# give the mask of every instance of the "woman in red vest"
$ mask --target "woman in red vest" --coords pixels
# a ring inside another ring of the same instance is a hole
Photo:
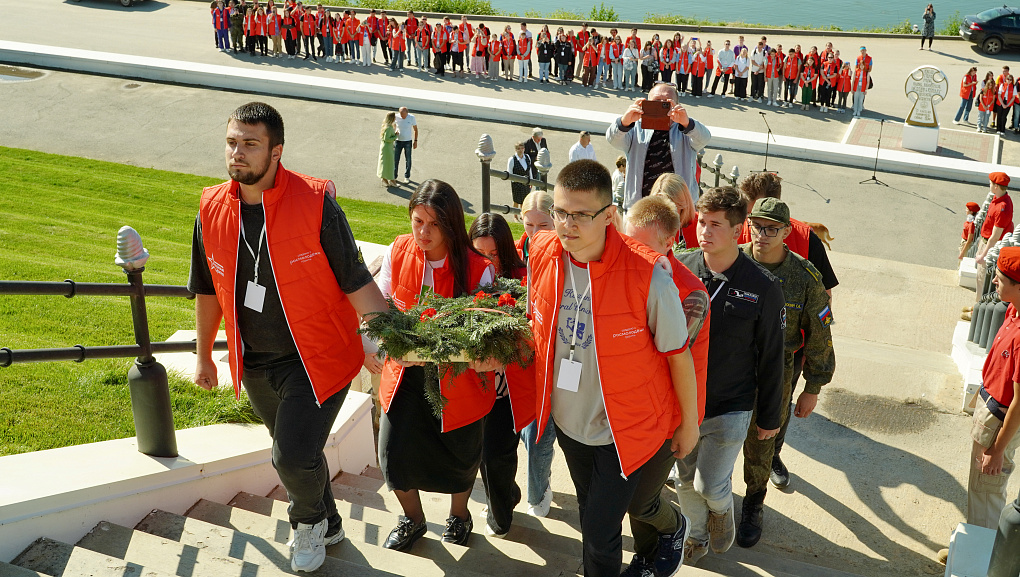
[[[836,87],[838,92],[839,98],[837,111],[841,113],[845,112],[846,103],[852,88],[852,75],[849,63],[845,61],[842,65],[837,81]]]
[[[489,64],[488,71],[489,79],[494,80],[498,80],[502,57],[502,44],[496,34],[492,34],[488,46]]]
[[[471,533],[472,521],[467,508],[468,499],[480,466],[484,420],[495,402],[495,388],[491,377],[484,377],[473,369],[493,369],[473,363],[459,376],[446,375],[441,380],[441,392],[447,401],[440,418],[436,418],[425,392],[425,373],[422,364],[387,358],[382,373],[379,395],[382,410],[379,435],[379,463],[388,486],[396,495],[404,511],[383,546],[390,549],[406,550],[426,532],[426,524],[419,491],[452,494],[452,502],[443,541],[465,546]],[[421,184],[410,199],[409,210],[412,232],[396,238],[384,258],[379,279],[380,288],[402,311],[411,308],[424,289],[446,297],[460,296],[494,280],[493,266],[472,247],[467,235],[461,200],[449,184],[431,178]]]
[[[802,96],[801,110],[808,110],[813,99],[818,82],[818,76],[814,64],[814,56],[808,56],[800,78],[800,84]]]
[[[969,122],[969,114],[972,108],[974,97],[977,92],[977,67],[971,67],[961,82],[960,96],[962,100],[958,111],[954,119],[954,124],[960,124],[961,117],[965,122]]]
[[[672,83],[672,76],[673,72],[676,68],[676,60],[673,59],[676,57],[673,41],[667,38],[659,54],[659,65],[661,82]]]
[[[286,51],[288,55],[288,59],[294,59],[297,51],[297,44],[298,24],[296,20],[292,15],[291,9],[287,8],[284,12],[282,23],[283,38]]]
[[[978,117],[977,130],[980,132],[988,132],[990,116],[994,108],[996,97],[996,86],[994,81],[987,81],[978,97],[978,109],[979,113]]]

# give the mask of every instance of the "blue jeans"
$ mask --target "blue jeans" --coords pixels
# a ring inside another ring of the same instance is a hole
[[[397,179],[398,167],[402,149],[405,153],[405,178],[410,178],[412,158],[413,140],[395,140],[394,155],[394,179]],[[396,58],[394,58],[394,62],[396,62]]]
[[[978,116],[978,128],[983,131],[987,129],[991,111],[979,111]]]
[[[321,38],[321,45],[323,49],[324,56],[329,57],[333,56],[333,45],[331,37],[325,36]]]
[[[624,74],[624,82],[626,90],[634,90],[636,85],[637,77],[637,68],[636,66],[630,69],[625,69]]]
[[[391,70],[404,69],[404,58],[405,54],[401,51],[392,51],[392,57],[390,67]]]
[[[539,62],[539,80],[549,80],[549,73],[551,62]]]
[[[972,108],[973,103],[973,99],[967,98],[969,99],[962,99],[961,104],[957,113],[955,117],[955,121],[958,122],[961,120],[961,116],[965,121],[969,121],[969,115]]]
[[[605,63],[599,62],[597,69],[597,73],[595,83],[597,85],[601,84],[604,86],[608,80],[610,67],[610,63]]]
[[[272,462],[290,499],[288,513],[293,527],[297,523],[314,524],[328,517],[334,524],[339,517],[330,485],[331,477],[323,450],[333,424],[349,390],[348,386],[317,405],[308,376],[301,362],[291,362],[265,370],[244,370],[242,381],[254,411],[263,421],[273,439]]]
[[[704,419],[700,429],[700,439],[694,450],[686,457],[677,461],[680,483],[678,490],[680,507],[690,522],[690,538],[695,541],[708,542],[707,526],[709,510],[719,515],[733,508],[731,480],[736,459],[744,443],[752,417],[752,411],[736,411]]]
[[[348,52],[352,59],[356,59],[360,60],[361,57],[360,52],[360,46],[357,40],[352,40],[347,43],[348,47]]]
[[[527,486],[528,494],[527,499],[529,505],[536,505],[540,503],[549,487],[551,472],[551,463],[553,458],[556,435],[553,419],[549,418],[541,439],[536,445],[535,440],[538,436],[537,419],[521,431],[521,436],[528,453],[528,482]]]
[[[570,68],[570,64],[558,64],[559,77],[557,78],[562,82],[566,82],[567,78],[568,70]]]
[[[229,29],[217,29],[215,32],[216,42],[217,48],[226,50],[230,48],[229,37]]]

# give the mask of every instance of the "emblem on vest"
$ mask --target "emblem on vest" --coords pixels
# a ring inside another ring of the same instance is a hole
[[[215,261],[214,257],[211,253],[207,258],[207,260],[209,265],[210,271],[215,273],[221,276],[225,276],[225,271],[223,265]]]
[[[730,288],[728,291],[728,296],[744,300],[753,303],[758,303],[759,297],[757,294],[742,290],[734,288]]]
[[[632,327],[619,332],[612,335],[613,338],[617,338],[621,337],[625,338],[631,338],[637,336],[645,331],[645,327]]]
[[[1009,351],[1008,350],[1004,350],[1001,354],[1004,359],[1008,359],[1010,355]]]
[[[315,256],[323,254],[319,251],[309,251],[299,255],[290,261],[291,266],[296,263],[306,263],[312,260]]]

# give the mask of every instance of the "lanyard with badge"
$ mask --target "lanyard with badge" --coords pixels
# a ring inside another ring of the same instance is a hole
[[[259,266],[261,254],[261,250],[266,234],[266,226],[263,224],[258,244],[258,252],[252,249],[246,238],[245,232],[245,228],[242,223],[241,230],[241,235],[245,245],[254,260],[254,280],[247,282],[244,302],[244,306],[259,313],[263,310],[266,288],[258,284],[259,276]]]
[[[561,359],[557,383],[557,387],[572,392],[578,392],[580,382],[582,365],[581,361],[574,361],[574,357],[578,328],[578,322],[583,302],[590,292],[591,286],[590,281],[583,295],[578,297],[574,278],[573,265],[568,262],[568,267],[573,295],[577,307],[574,320],[568,358]]]

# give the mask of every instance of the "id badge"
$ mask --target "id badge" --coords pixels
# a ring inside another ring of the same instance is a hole
[[[244,306],[261,314],[263,308],[266,291],[266,288],[252,281],[248,281],[247,284]]]
[[[560,364],[557,382],[557,387],[572,392],[577,392],[579,388],[582,365],[583,363],[564,358]]]

